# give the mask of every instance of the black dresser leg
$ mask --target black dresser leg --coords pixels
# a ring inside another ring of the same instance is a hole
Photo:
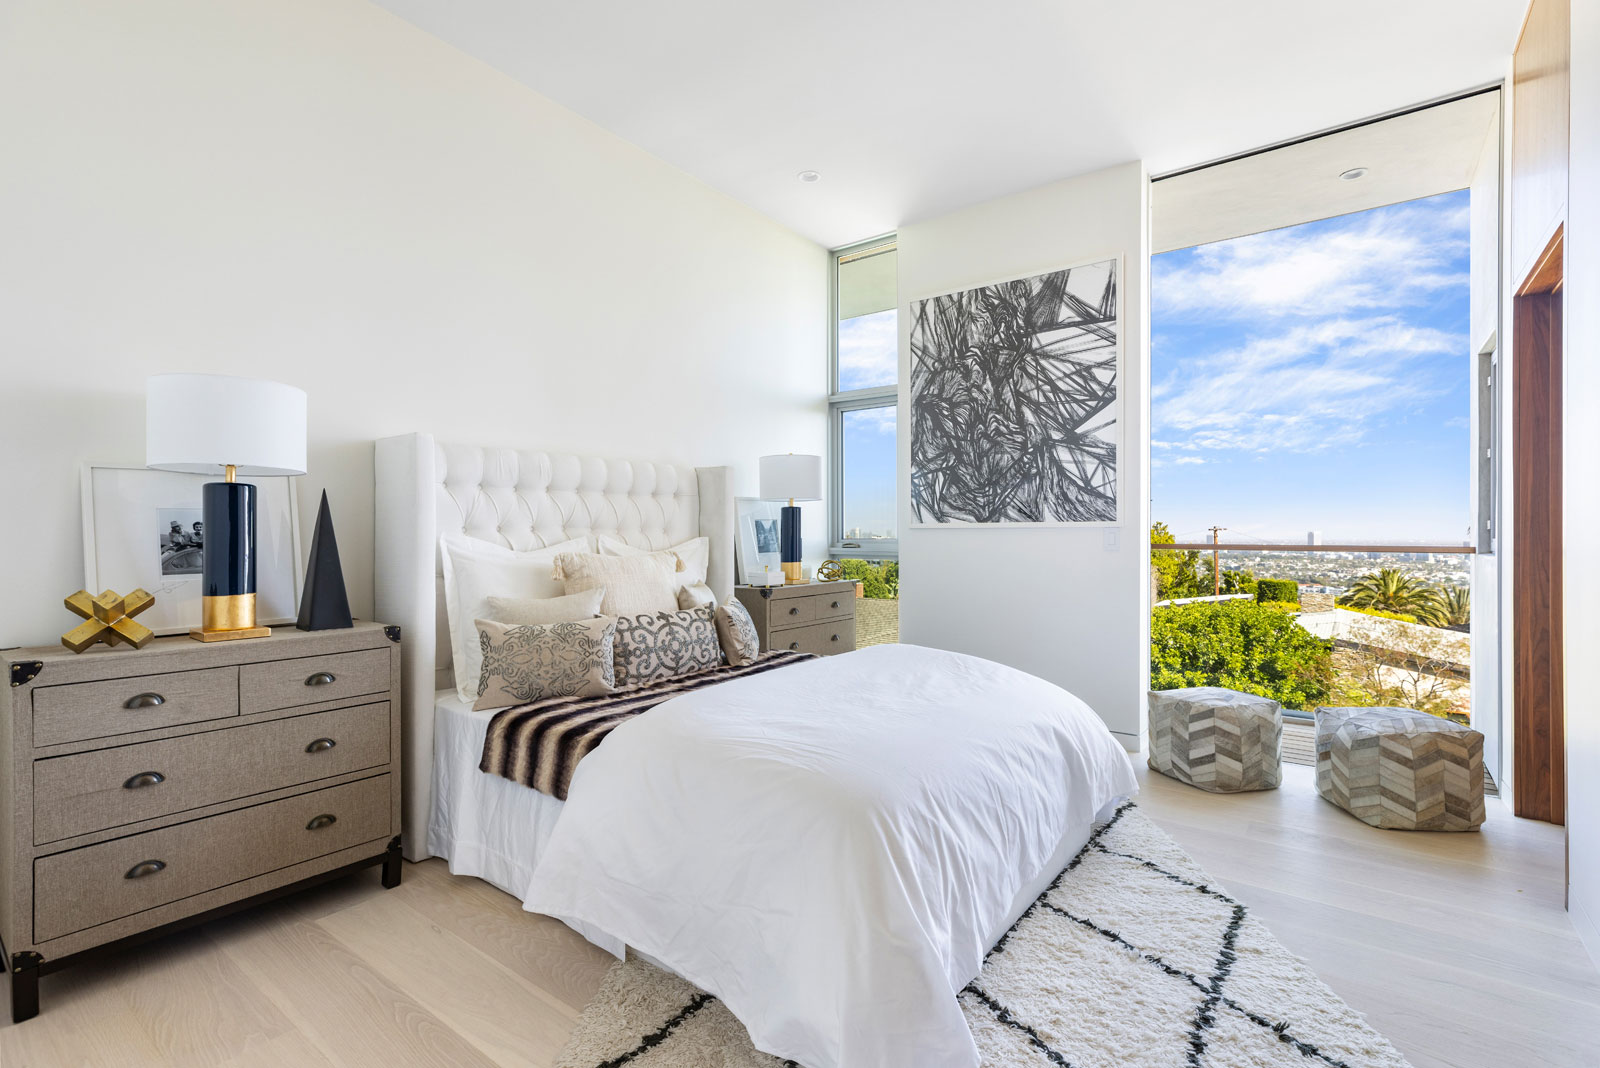
[[[391,889],[400,885],[402,858],[400,837],[396,836],[389,844],[382,867],[382,886],[386,889]]]
[[[38,981],[43,957],[33,952],[23,952],[11,955],[11,1010],[13,1023],[20,1023],[39,1014]]]

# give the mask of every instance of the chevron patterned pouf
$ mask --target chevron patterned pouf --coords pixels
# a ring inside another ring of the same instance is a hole
[[[1316,709],[1317,788],[1322,797],[1372,826],[1389,829],[1452,831],[1474,831],[1485,821],[1483,734],[1447,720],[1407,709],[1382,707],[1378,708],[1320,708]]]
[[[1278,788],[1281,780],[1280,751],[1282,727],[1281,704],[1272,699],[1215,687],[1201,687],[1149,692],[1149,768],[1210,792],[1241,792]]]

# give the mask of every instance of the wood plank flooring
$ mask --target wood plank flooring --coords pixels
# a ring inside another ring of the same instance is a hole
[[[130,951],[107,963],[46,976],[41,983],[42,1015],[19,1026],[0,1020],[0,1068],[187,1066],[545,1066],[551,1064],[610,961],[558,922],[523,913],[518,902],[478,880],[451,876],[440,860],[406,866],[403,886],[383,893],[372,871]],[[1563,840],[1559,828],[1516,819],[1496,800],[1482,834],[1408,834],[1370,829],[1316,798],[1310,769],[1289,765],[1282,790],[1252,795],[1209,795],[1141,769],[1144,808],[1401,1049],[1417,1068],[1593,1064],[1600,1045],[1600,979],[1562,911]]]

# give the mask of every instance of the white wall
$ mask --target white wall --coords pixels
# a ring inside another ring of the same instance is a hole
[[[1600,775],[1600,699],[1596,696],[1592,667],[1600,639],[1600,621],[1593,610],[1600,591],[1593,568],[1581,564],[1600,521],[1600,424],[1593,416],[1593,407],[1600,402],[1600,3],[1574,3],[1571,10],[1570,162],[1568,226],[1565,248],[1565,350],[1564,537],[1569,557],[1565,571],[1566,745],[1568,795],[1567,816],[1570,874],[1569,909],[1594,961],[1600,966]]]
[[[0,30],[0,334],[5,521],[0,524],[0,558],[8,562],[0,645],[50,642],[73,622],[60,600],[83,583],[78,490],[80,461],[143,462],[143,380],[154,371],[211,371],[286,380],[310,393],[309,470],[299,489],[307,532],[320,490],[328,488],[355,613],[372,611],[372,440],[419,429],[447,439],[737,466],[737,491],[753,494],[759,453],[825,449],[826,252],[363,0],[100,0],[10,0]],[[808,545],[824,548],[821,505],[808,507]]]
[[[902,493],[899,515],[902,578],[900,610],[901,640],[965,652],[1010,664],[1066,687],[1092,706],[1126,745],[1137,750],[1142,734],[1149,659],[1148,466],[1148,180],[1141,163],[1128,163],[904,226],[899,231],[901,382],[909,383],[909,301],[1070,265],[1120,256],[1123,341],[1119,523],[1114,527],[913,529],[907,493]],[[901,486],[908,484],[909,433],[900,440]],[[902,390],[898,425],[909,428],[909,401]]]

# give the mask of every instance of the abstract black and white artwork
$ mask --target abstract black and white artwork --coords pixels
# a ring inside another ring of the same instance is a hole
[[[1107,523],[1117,521],[1119,319],[1118,314],[1118,260],[1110,259],[910,303],[910,493],[915,526]]]

